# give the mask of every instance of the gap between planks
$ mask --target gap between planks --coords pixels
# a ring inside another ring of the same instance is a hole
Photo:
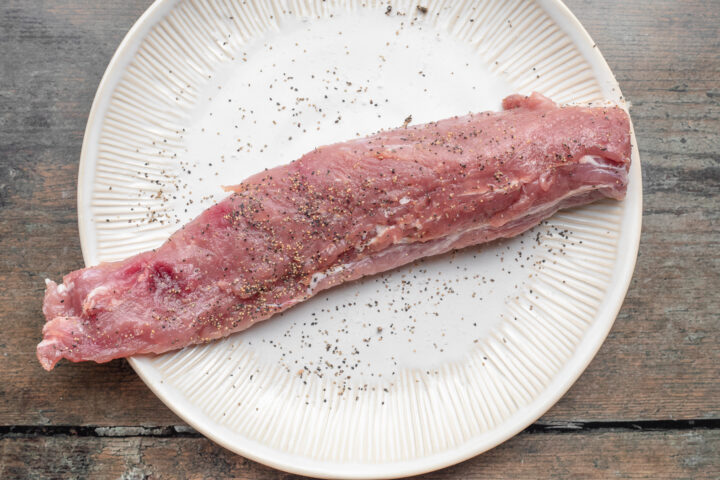
[[[134,426],[47,426],[17,425],[15,426],[0,426],[0,438],[16,438],[62,436],[123,438],[144,437],[167,438],[202,438],[203,436],[191,427],[185,426],[144,427]],[[555,434],[604,431],[674,431],[697,430],[720,430],[720,418],[716,419],[658,420],[636,421],[611,421],[535,423],[525,429],[522,433],[528,434],[549,433]]]

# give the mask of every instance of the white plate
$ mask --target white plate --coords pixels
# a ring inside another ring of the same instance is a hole
[[[241,455],[287,471],[325,477],[394,477],[419,473],[450,465],[492,448],[523,429],[551,407],[585,369],[606,336],[623,301],[636,260],[641,218],[641,178],[639,157],[634,150],[627,200],[607,201],[561,213],[522,237],[427,260],[335,289],[246,332],[214,343],[156,357],[136,357],[129,361],[146,383],[173,411],[206,436]],[[379,2],[300,0],[157,0],[131,29],[109,65],[93,104],[83,146],[78,191],[78,216],[86,264],[122,258],[159,245],[170,233],[223,195],[219,185],[238,183],[252,172],[291,161],[313,147],[400,125],[409,114],[415,123],[498,107],[506,93],[538,90],[559,102],[623,102],[612,73],[580,24],[559,1],[454,1],[392,2],[392,10]]]

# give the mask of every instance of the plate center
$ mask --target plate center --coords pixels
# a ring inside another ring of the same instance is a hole
[[[222,185],[235,184],[253,173],[291,161],[316,147],[402,126],[405,122],[422,123],[452,116],[499,108],[502,97],[512,92],[511,86],[489,70],[469,43],[457,41],[422,15],[386,14],[376,8],[352,12],[342,11],[320,18],[281,17],[279,30],[272,30],[233,50],[226,62],[219,62],[197,95],[197,101],[183,136],[185,150],[180,161],[179,183],[188,193],[177,198],[178,223],[189,220],[213,202],[223,198]],[[519,282],[504,271],[502,259],[519,250],[520,240],[448,255],[334,289],[236,337],[264,362],[280,365],[292,374],[326,376],[346,384],[391,379],[401,368],[416,368],[430,371],[444,362],[461,359],[499,321],[506,295]]]

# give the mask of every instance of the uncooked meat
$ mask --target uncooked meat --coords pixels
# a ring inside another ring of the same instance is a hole
[[[409,263],[415,259],[515,235],[533,227],[559,209],[581,205],[606,197],[621,200],[625,194],[631,153],[629,117],[621,107],[558,106],[538,93],[527,97],[516,95],[504,99],[502,112],[485,112],[381,132],[369,137],[318,148],[289,164],[258,173],[232,188],[232,194],[177,231],[160,248],[120,261],[78,270],[65,276],[61,285],[48,280],[43,310],[47,320],[36,353],[44,368],[51,370],[60,359],[103,362],[136,354],[159,353],[220,338],[245,329],[332,286]]]

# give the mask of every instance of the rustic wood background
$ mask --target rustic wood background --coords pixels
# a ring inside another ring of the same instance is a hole
[[[533,426],[496,449],[451,468],[428,474],[425,478],[720,478],[720,3],[716,1],[567,0],[568,5],[597,42],[633,106],[632,113],[643,164],[644,204],[643,234],[636,271],[622,311],[601,351],[570,392]],[[61,363],[51,375],[42,370],[34,355],[43,322],[41,307],[45,277],[57,279],[82,265],[76,221],[76,178],[83,133],[93,96],[105,67],[127,30],[151,2],[147,0],[104,1],[98,0],[2,0],[0,7],[0,376],[0,478],[296,478],[234,455],[201,437],[161,404],[123,360],[103,365]]]

